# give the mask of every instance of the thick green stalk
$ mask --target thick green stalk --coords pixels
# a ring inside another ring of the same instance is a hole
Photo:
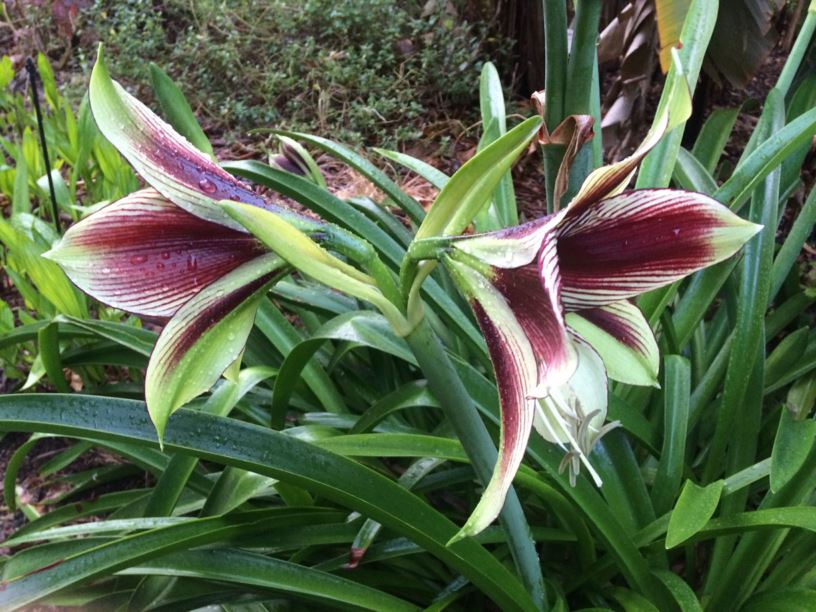
[[[445,352],[444,348],[425,319],[405,338],[417,359],[418,364],[428,380],[429,387],[440,403],[463,446],[480,481],[486,485],[490,480],[497,457],[497,450],[473,402]],[[523,582],[535,603],[543,610],[547,607],[546,593],[538,557],[532,537],[518,497],[511,487],[499,518],[507,534],[508,544]]]
[[[602,4],[601,0],[576,0],[575,5],[574,33],[568,61],[566,79],[567,87],[564,99],[563,113],[566,117],[571,114],[590,114],[592,86],[599,23]]]
[[[566,89],[566,70],[568,58],[567,37],[567,14],[565,0],[543,0],[545,38],[545,123],[549,129],[553,129],[563,120],[564,102],[564,93]],[[564,151],[563,146],[548,146],[543,148],[545,180],[548,212],[552,212],[554,185]]]
[[[588,115],[593,112],[593,96],[598,90],[596,79],[598,78],[596,49],[602,4],[601,0],[576,0],[575,5],[574,32],[567,68],[567,86],[563,114],[567,116],[575,114]],[[563,202],[568,202],[579,189],[584,180],[593,168],[593,143],[587,143],[579,150],[570,169],[568,189],[563,198]],[[595,140],[600,141],[600,119],[598,118],[595,128]]]

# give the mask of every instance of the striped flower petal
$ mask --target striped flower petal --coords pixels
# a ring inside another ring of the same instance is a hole
[[[627,301],[620,301],[605,306],[567,313],[566,320],[568,326],[595,349],[600,356],[610,378],[632,385],[656,386],[659,366],[659,350],[650,326],[637,306]]]
[[[446,263],[453,279],[469,300],[486,340],[498,383],[502,416],[499,455],[492,477],[473,513],[454,539],[459,539],[479,533],[491,523],[499,514],[515,474],[523,458],[532,425],[536,401],[529,395],[538,382],[538,364],[530,341],[508,305],[499,292],[479,273],[465,264],[448,259]]]
[[[636,150],[628,157],[615,163],[597,168],[586,178],[579,191],[568,206],[579,212],[592,203],[616,195],[625,189],[641,162],[660,140],[668,127],[669,121],[668,113],[664,113],[658,120],[657,125],[649,132],[644,140]]]
[[[91,108],[99,129],[149,184],[172,202],[198,217],[236,229],[241,227],[226,215],[215,202],[230,199],[281,212],[285,210],[273,204],[225,171],[157,116],[138,100],[129,94],[109,76],[100,47],[97,60],[92,73],[89,91]]]
[[[170,317],[195,294],[221,276],[266,251],[253,237],[189,214],[166,199],[153,189],[145,189],[134,193],[104,208],[69,228],[61,240],[47,255],[61,266],[72,281],[81,289],[105,304],[141,315],[160,317]]]
[[[575,367],[575,359],[557,302],[557,291],[548,294],[542,287],[536,263],[513,271],[494,269],[490,279],[469,265],[449,257],[445,261],[454,280],[470,302],[486,341],[498,384],[502,414],[502,422],[498,461],[491,479],[477,507],[455,539],[478,533],[493,521],[500,511],[513,478],[523,457],[532,424],[536,403],[533,396],[537,388],[549,388],[568,379]],[[557,277],[553,277],[550,285],[557,290]],[[517,276],[522,270],[524,277]]]
[[[560,217],[550,215],[516,226],[487,233],[454,238],[450,239],[450,243],[454,248],[475,258],[491,266],[499,268],[515,268],[529,264],[534,261],[542,249],[542,244],[549,240]]]
[[[582,208],[567,209],[557,229],[557,248],[562,281],[562,299],[566,310],[577,310],[610,304],[665,285],[697,270],[723,260],[735,253],[761,227],[742,219],[714,200],[702,194],[664,189],[630,191]]]
[[[176,313],[162,331],[150,359],[146,374],[145,393],[148,410],[161,440],[168,419],[171,413],[211,387],[240,353],[252,328],[256,311],[261,299],[285,264],[282,260],[273,254],[265,254],[241,265],[199,292]]]

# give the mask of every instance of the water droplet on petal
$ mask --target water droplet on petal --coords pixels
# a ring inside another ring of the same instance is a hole
[[[229,199],[235,201],[240,202],[241,200],[240,196],[236,194],[233,194],[229,196]]]
[[[165,267],[165,265],[163,263],[159,262],[156,264],[156,268],[159,270],[163,270]]]
[[[130,263],[134,265],[138,265],[143,264],[148,260],[148,256],[146,255],[133,255],[130,259]]]
[[[209,194],[213,194],[217,189],[216,184],[206,178],[199,181],[199,186],[205,193]]]
[[[162,252],[161,253],[161,258],[166,260],[170,258],[171,255],[169,251],[164,251]]]

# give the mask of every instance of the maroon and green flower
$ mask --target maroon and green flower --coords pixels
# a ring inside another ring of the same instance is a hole
[[[142,316],[168,319],[148,364],[146,387],[148,409],[161,436],[169,413],[209,388],[240,353],[248,335],[260,297],[287,266],[227,214],[217,202],[227,199],[273,212],[304,228],[316,227],[316,222],[278,205],[229,174],[110,78],[100,51],[91,79],[89,96],[93,115],[102,134],[120,151],[150,186],[111,204],[71,227],[47,256],[58,262],[76,285],[103,303]],[[291,170],[303,171],[293,162]]]
[[[523,456],[531,429],[568,450],[564,465],[570,467],[572,479],[583,462],[599,486],[602,482],[587,459],[595,443],[611,426],[604,424],[607,409],[606,376],[632,384],[657,385],[658,349],[648,322],[629,298],[665,285],[732,255],[761,228],[740,218],[719,203],[702,194],[664,188],[622,192],[640,162],[669,126],[666,118],[633,155],[620,162],[594,171],[568,206],[556,214],[489,234],[435,240],[446,244],[442,258],[456,282],[470,302],[487,341],[498,384],[502,410],[502,429],[499,458],[492,478],[478,506],[459,535],[477,534],[495,518]]]

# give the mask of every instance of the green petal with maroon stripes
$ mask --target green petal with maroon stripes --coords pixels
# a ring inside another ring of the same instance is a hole
[[[657,378],[659,366],[659,350],[650,326],[637,306],[627,301],[620,301],[609,305],[566,314],[567,325],[583,339],[591,345],[600,356],[610,378],[629,384],[647,386],[657,386]]]
[[[225,199],[239,201],[275,211],[292,213],[275,205],[221,168],[138,100],[129,94],[117,83],[111,79],[104,61],[101,45],[91,77],[89,95],[93,115],[100,130],[148,183],[172,202],[200,218],[236,229],[242,228],[225,214],[215,202]]]
[[[152,189],[142,189],[102,209],[69,228],[61,240],[47,255],[61,266],[72,281],[82,290],[103,303],[135,314],[158,317],[170,317],[195,294],[218,278],[266,251],[252,236],[205,220],[187,213]]]
[[[450,242],[453,247],[476,258],[485,263],[498,268],[517,268],[534,261],[542,249],[542,244],[552,239],[555,225],[561,217],[550,215],[519,225],[487,233],[452,238]]]
[[[761,228],[739,217],[710,197],[696,193],[665,189],[630,191],[592,204],[582,209],[567,209],[557,228],[557,250],[562,283],[561,294],[566,311],[607,305],[671,283],[695,271],[723,260],[732,255]]]
[[[276,255],[266,254],[242,265],[199,292],[176,313],[160,334],[147,368],[145,392],[148,409],[161,441],[168,418],[174,411],[210,388],[240,353],[251,330],[259,303],[285,265]]]

